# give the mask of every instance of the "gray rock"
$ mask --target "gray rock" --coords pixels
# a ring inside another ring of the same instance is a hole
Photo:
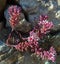
[[[5,54],[0,55],[0,64],[14,64],[17,60],[18,56],[18,52],[13,50],[14,49],[11,49]]]
[[[30,31],[31,29],[31,23],[27,22],[27,20],[25,18],[23,13],[19,14],[21,15],[20,18],[19,23],[15,26],[15,30],[17,30],[25,33]]]
[[[4,42],[0,41],[0,61],[1,61],[5,59],[10,56],[13,52],[11,48],[7,46]]]
[[[33,25],[34,23],[32,22],[38,21],[39,15],[40,15],[39,10],[39,5],[37,1],[38,0],[18,0],[18,2],[22,7],[25,12],[27,12],[29,20]]]
[[[32,25],[34,26],[36,22],[38,22],[39,21],[39,16],[41,15],[39,13],[35,13],[35,14],[30,14],[28,16],[29,17],[29,22],[31,22]],[[34,12],[33,12],[34,13]]]
[[[8,10],[7,8],[4,12],[4,15],[6,19],[6,26],[9,27],[10,27],[9,18],[10,17],[8,11]]]
[[[37,5],[37,0],[18,0],[18,2],[22,7],[25,11],[28,11],[36,7]]]
[[[37,58],[35,54],[31,54],[27,52],[26,52],[22,55],[24,56],[19,56],[18,54],[18,62],[15,64],[40,64],[41,63],[40,59]],[[27,62],[27,60],[28,60],[28,61]]]
[[[60,33],[59,33],[55,35],[50,39],[52,40],[50,40],[52,44],[51,45],[55,47],[56,50],[59,54],[60,50]]]
[[[51,32],[55,32],[60,31],[60,24],[59,25],[55,25],[52,29],[51,27]]]
[[[46,61],[46,59],[44,62],[43,60],[41,64],[56,64],[56,62]]]
[[[11,28],[5,28],[1,30],[0,33],[0,40],[4,42],[5,43],[7,38],[8,38],[9,33],[11,32]]]
[[[29,21],[34,25],[35,22],[39,21],[39,17],[41,14],[46,15],[48,15],[50,19],[51,20],[52,20],[54,24],[58,24],[60,20],[56,19],[55,15],[58,7],[57,1],[53,0],[47,0],[49,1],[45,0],[18,0],[18,3],[22,6],[23,10],[27,12],[28,13]],[[30,4],[30,5],[29,6],[29,4]],[[57,23],[57,21],[58,21],[58,22]]]
[[[0,54],[3,53],[5,53],[11,49],[4,43],[4,42],[0,41]]]
[[[60,6],[60,0],[57,0],[58,6]]]
[[[21,19],[23,20],[19,20],[21,21],[16,25],[15,30],[20,31],[24,33],[29,32],[31,29],[31,24],[24,19]]]
[[[55,15],[56,18],[59,19],[60,19],[60,10],[58,10]]]

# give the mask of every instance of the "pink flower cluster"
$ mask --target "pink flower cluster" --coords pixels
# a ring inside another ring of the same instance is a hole
[[[36,32],[32,31],[30,31],[30,36],[28,37],[28,41],[31,41],[31,39],[35,41],[38,41],[40,39],[38,35],[38,34],[37,30]]]
[[[45,34],[49,32],[51,31],[49,30],[53,27],[53,23],[48,21],[48,16],[41,15],[40,17],[40,21],[39,21],[38,25],[41,26],[41,30],[40,28],[41,33]]]
[[[42,37],[48,32],[49,32],[49,30],[53,27],[53,23],[52,22],[48,22],[48,16],[40,16],[40,20],[37,26],[35,27],[34,28],[31,32],[30,30],[30,35],[27,40],[27,41],[20,43],[19,44],[15,46],[15,48],[22,52],[29,50],[32,52],[34,52],[34,53],[42,58],[42,60],[51,60],[53,63],[55,60],[56,52],[52,46],[49,51],[45,51],[41,48],[39,46],[38,40]]]
[[[36,51],[35,53],[43,59],[41,60],[52,60],[50,61],[55,62],[56,57],[55,59],[56,56],[56,52],[52,46],[49,51],[44,51],[43,49],[43,52],[41,48]]]
[[[13,30],[14,26],[15,27],[19,20],[21,9],[21,8],[15,5],[12,6],[11,5],[8,9],[8,12],[10,16],[9,19],[10,24]]]
[[[15,48],[21,52],[27,51],[29,44],[26,40],[25,42],[21,42],[13,47],[15,47]]]
[[[33,37],[36,35],[31,34],[33,35],[29,35],[31,36],[27,38],[27,41],[21,42],[17,45],[14,46],[16,49],[22,52],[25,51],[30,50],[32,52],[36,52],[34,51],[38,49],[36,48],[40,47],[38,46],[38,42],[36,38],[37,37]],[[34,34],[35,34],[35,33],[34,32]]]
[[[40,18],[39,23],[38,21],[37,27],[36,25],[32,31],[30,31],[30,36],[31,36],[36,40],[38,41],[39,39],[43,38],[43,36],[49,32],[51,31],[49,30],[53,27],[53,23],[48,21],[48,16],[45,16],[41,15]]]
[[[32,52],[33,52],[41,58],[43,59],[41,60],[52,60],[50,61],[55,62],[56,57],[55,59],[56,56],[56,52],[54,48],[52,47],[54,46],[51,47],[49,51],[46,51],[39,47],[39,45],[37,41],[36,40],[35,41],[33,37],[29,37],[28,40],[29,41],[21,42],[17,45],[14,46],[16,49],[22,52],[30,50]]]
[[[16,49],[22,52],[30,50],[31,52],[35,52],[35,51],[38,47],[38,42],[36,41],[31,37],[28,39],[31,41],[26,42],[28,41],[22,42],[21,42],[17,45],[14,46]]]

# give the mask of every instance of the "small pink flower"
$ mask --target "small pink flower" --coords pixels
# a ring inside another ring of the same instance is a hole
[[[30,37],[33,37],[34,40],[37,41],[39,40],[38,33],[33,31],[30,32]]]
[[[33,36],[29,36],[31,37],[28,37],[28,42],[32,42],[34,40]]]
[[[55,57],[51,52],[48,57],[48,60],[51,60],[53,63],[55,61]]]
[[[40,15],[40,21],[48,19],[48,16],[46,15]]]
[[[54,54],[55,56],[56,54],[56,52],[54,48],[53,47],[52,45],[49,51],[50,52]]]

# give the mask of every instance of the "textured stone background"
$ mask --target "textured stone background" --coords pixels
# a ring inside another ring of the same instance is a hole
[[[26,19],[27,20],[33,24],[33,26],[36,21],[37,23],[40,14],[47,14],[49,16],[49,20],[51,20],[54,24],[54,28],[52,28],[51,34],[50,32],[51,37],[50,41],[51,45],[53,45],[58,53],[57,57],[56,61],[57,59],[56,64],[60,64],[60,0],[16,0],[16,1],[20,6],[21,4],[22,9],[23,7],[24,13],[26,13],[27,14]],[[39,60],[34,56],[30,56],[30,55],[26,53],[25,55],[24,53],[24,56],[21,55],[19,51],[17,51],[13,48],[8,47],[5,43],[6,39],[7,39],[8,35],[11,31],[11,29],[9,27],[9,23],[7,23],[8,28],[3,28],[0,32],[0,64],[39,64],[39,62],[41,62],[41,64],[43,64],[42,61],[37,61]],[[4,9],[5,9],[4,12],[5,13],[7,9],[8,6],[5,8]],[[13,2],[10,3],[10,1],[7,5],[10,5],[12,3],[13,5]],[[3,22],[6,20],[0,20],[0,22],[3,21]],[[1,10],[0,14],[2,12]],[[3,15],[6,16],[6,15],[7,14]],[[6,23],[8,21],[7,19]],[[0,8],[2,9],[4,8]]]

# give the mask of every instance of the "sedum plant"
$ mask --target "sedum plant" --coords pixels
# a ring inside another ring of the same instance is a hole
[[[43,39],[43,38],[46,34],[50,32],[50,29],[54,26],[53,23],[48,21],[48,16],[46,15],[40,15],[39,20],[37,23],[38,24],[34,27],[33,28],[29,33],[29,36],[25,38],[23,38],[21,34],[16,34],[19,35],[21,36],[19,37],[23,40],[18,41],[18,39],[16,39],[17,44],[10,44],[10,42],[8,40],[11,36],[11,33],[10,35],[8,39],[7,38],[7,45],[13,47],[17,50],[23,53],[26,52],[30,52],[36,54],[36,56],[40,57],[42,60],[45,60],[48,61],[46,60],[50,61],[55,62],[56,56],[56,52],[53,46],[51,46],[49,50],[45,51],[47,50],[42,50],[44,49],[40,47],[39,44],[39,40]],[[21,9],[20,8],[16,6],[13,6],[9,8],[9,12],[10,16],[11,16],[9,21],[11,25],[11,26],[13,30],[15,26],[19,21],[19,17]],[[18,33],[18,31],[15,32]],[[12,9],[11,10],[11,8],[12,8]],[[14,43],[15,43],[15,42],[14,41]],[[45,62],[45,64],[46,64],[46,63]]]

